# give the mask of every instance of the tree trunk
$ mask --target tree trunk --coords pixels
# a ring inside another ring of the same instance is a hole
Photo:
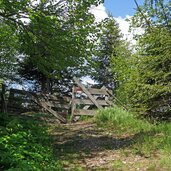
[[[41,89],[43,93],[51,93],[51,83],[49,78],[45,76],[44,75],[44,80],[43,78],[41,82],[42,86]]]
[[[44,94],[46,91],[46,78],[44,76],[41,81],[41,90]]]
[[[2,88],[1,101],[1,111],[2,113],[6,113],[7,112],[7,108],[5,96],[5,90],[6,92],[5,84],[2,84]]]

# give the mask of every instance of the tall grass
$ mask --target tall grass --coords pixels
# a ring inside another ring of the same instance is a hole
[[[142,132],[150,130],[153,126],[153,125],[148,122],[144,120],[137,119],[134,115],[127,111],[119,107],[115,106],[114,108],[109,108],[103,109],[98,111],[96,117],[95,115],[95,120],[98,125],[104,127],[102,126],[108,127],[115,128],[115,130],[119,133],[135,133]]]

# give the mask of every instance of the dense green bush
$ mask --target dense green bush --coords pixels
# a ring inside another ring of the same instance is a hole
[[[52,149],[50,136],[48,135],[47,128],[44,124],[39,121],[28,120],[14,119],[8,118],[3,121],[0,126],[0,170],[5,170],[12,171],[16,170],[17,171],[23,170],[22,171],[40,171],[44,170],[48,171],[58,170],[62,170],[61,166],[60,165],[55,158],[53,154],[53,150]]]

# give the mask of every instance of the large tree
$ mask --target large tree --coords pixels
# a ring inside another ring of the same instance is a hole
[[[0,57],[0,78],[5,80],[9,79],[11,80],[14,76],[17,68],[17,64],[18,48],[18,39],[16,35],[15,29],[0,21]]]
[[[20,44],[20,53],[22,54],[22,58],[19,60],[22,67],[21,72],[26,78],[30,77],[31,80],[37,80],[42,83],[42,89],[48,89],[48,84],[49,80],[60,79],[62,72],[66,70],[70,71],[75,69],[79,71],[83,65],[84,68],[85,61],[92,55],[93,41],[97,36],[95,36],[96,31],[95,29],[95,25],[93,25],[94,20],[94,16],[89,12],[91,5],[97,5],[103,1],[97,0],[96,1],[90,0],[86,1],[68,0],[70,1],[62,0],[44,0],[40,1],[22,0],[20,1],[3,1],[0,4],[0,19],[10,27],[14,27],[16,29],[16,33],[19,38]]]
[[[120,45],[122,41],[122,36],[120,32],[118,24],[115,20],[110,14],[109,16],[100,23],[101,27],[101,31],[98,43],[97,44],[97,51],[95,55],[92,60],[94,63],[94,69],[92,73],[92,78],[98,83],[99,87],[104,86],[105,86],[112,89],[117,86],[116,85],[115,74],[114,70],[111,69],[111,59],[114,57],[116,57],[118,48]]]
[[[170,89],[171,91],[171,73],[170,75],[171,67],[171,57],[170,59],[171,51],[170,46],[171,48],[170,20],[169,20],[171,12],[169,10],[170,6],[170,2],[162,1],[145,1],[145,3],[142,7],[137,4],[137,12],[133,18],[133,27],[140,27],[144,29],[144,34],[138,37],[136,52],[129,60],[125,61],[126,67],[127,72],[123,73],[123,77],[119,77],[123,83],[123,96],[125,93],[125,98],[122,98],[123,100],[130,99],[125,102],[128,104],[134,109],[140,113],[144,115],[150,116],[152,118],[154,117],[158,119],[167,118],[170,116],[171,112]],[[124,82],[124,77],[126,79]]]

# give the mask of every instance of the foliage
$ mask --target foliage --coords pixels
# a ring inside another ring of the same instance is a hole
[[[145,0],[143,5],[141,6],[139,6],[137,1],[135,0],[133,1],[137,4],[137,9],[135,14],[133,18],[132,19],[132,23],[134,26],[143,28],[149,30],[155,25],[156,26],[160,25],[170,30],[171,26],[170,17],[171,17],[171,13],[170,9],[171,5],[171,2],[167,0]]]
[[[51,87],[60,82],[62,76],[61,72],[67,71],[72,72],[69,76],[81,71],[82,71],[82,68],[86,61],[92,54],[93,43],[95,38],[96,32],[95,26],[93,25],[94,19],[93,15],[89,11],[90,5],[98,3],[95,1],[93,2],[89,0],[89,2],[75,3],[75,1],[64,2],[65,6],[61,6],[60,10],[54,9],[52,5],[48,7],[52,10],[47,12],[47,8],[45,4],[40,10],[40,13],[31,15],[31,20],[28,26],[29,30],[29,33],[32,38],[28,37],[28,33],[24,31],[21,35],[22,51],[27,56],[24,60],[21,65],[22,67],[20,71],[21,75],[28,79],[29,77],[31,80],[35,79],[42,86],[42,90],[47,89]],[[91,33],[91,37],[89,36]]]
[[[151,118],[159,120],[164,119],[168,119],[170,116],[170,90],[171,86],[170,84],[171,80],[170,73],[171,68],[170,57],[171,52],[170,49],[171,44],[170,27],[166,19],[170,17],[170,13],[168,10],[170,4],[163,1],[157,2],[160,4],[156,4],[157,1],[149,1],[145,1],[145,3],[142,7],[137,5],[137,12],[132,19],[132,25],[133,29],[139,27],[145,32],[140,36],[135,35],[137,39],[137,45],[133,55],[127,56],[129,55],[118,56],[118,58],[113,58],[113,63],[117,65],[113,65],[113,70],[115,70],[119,84],[118,88],[116,91],[117,98],[124,104],[138,113]],[[164,13],[168,14],[164,18]],[[149,3],[153,2],[152,4]]]
[[[142,108],[153,117],[157,117],[159,119],[163,119],[160,117],[169,117],[170,109],[170,103],[169,96],[170,98],[171,78],[171,72],[170,74],[171,67],[171,63],[170,56],[171,52],[169,47],[171,46],[171,40],[170,33],[164,28],[154,28],[152,32],[144,34],[144,36],[140,39],[140,43],[141,47],[136,59],[137,65],[137,69],[138,77],[133,79],[138,82],[135,90],[133,98],[133,103],[138,105]]]
[[[50,78],[52,83],[54,79],[61,80],[61,72],[68,70],[75,71],[71,74],[82,70],[87,59],[90,58],[93,52],[94,41],[97,36],[97,30],[94,24],[94,17],[89,10],[91,6],[100,4],[103,1],[99,0],[78,1],[80,2],[78,4],[76,0],[53,1],[49,0],[41,1],[24,0],[20,1],[2,1],[0,4],[0,21],[9,27],[15,29],[15,35],[19,42],[14,45],[20,45],[20,57],[19,64],[22,68],[21,76],[25,76],[26,80],[31,75],[30,79],[38,82],[36,83],[44,82],[38,85],[42,86],[43,83],[46,90],[50,85],[49,80]],[[11,51],[11,55],[16,58],[15,53]],[[6,50],[3,52],[8,56],[8,51]],[[15,62],[11,61],[10,66]],[[8,35],[10,33],[6,30]]]
[[[115,72],[115,71],[111,69],[111,59],[117,57],[118,53],[118,49],[123,42],[121,39],[122,39],[122,36],[120,32],[118,24],[113,17],[114,16],[109,15],[108,18],[105,19],[100,23],[101,27],[101,32],[99,37],[99,41],[97,44],[97,51],[92,59],[92,62],[94,62],[94,70],[92,73],[92,77],[99,85],[99,87],[105,86],[112,89],[116,87]]]
[[[122,105],[126,105],[128,108],[128,106],[130,102],[130,93],[127,88],[128,87],[132,88],[132,86],[128,85],[127,87],[127,85],[129,82],[130,78],[134,76],[132,71],[136,70],[135,69],[135,67],[133,63],[132,64],[133,55],[131,54],[131,50],[129,49],[129,45],[127,41],[121,40],[119,45],[115,48],[115,53],[117,53],[113,56],[111,56],[111,68],[113,72],[114,73],[115,73],[114,77],[115,81],[116,82],[114,91],[117,99],[119,99],[114,102],[117,104]]]
[[[12,79],[11,77],[16,71],[17,67],[17,63],[18,47],[18,39],[15,32],[14,28],[8,26],[7,24],[3,23],[0,20],[0,43],[1,41],[0,48],[0,78],[3,78],[4,80],[8,79]]]
[[[53,155],[50,138],[47,132],[47,128],[38,121],[21,120],[13,118],[9,118],[4,120],[2,124],[1,122],[0,131],[0,154],[1,152],[0,161],[0,166],[1,170],[35,170],[35,171],[42,170],[62,170],[61,166],[60,166],[59,162],[55,161],[55,159]]]

